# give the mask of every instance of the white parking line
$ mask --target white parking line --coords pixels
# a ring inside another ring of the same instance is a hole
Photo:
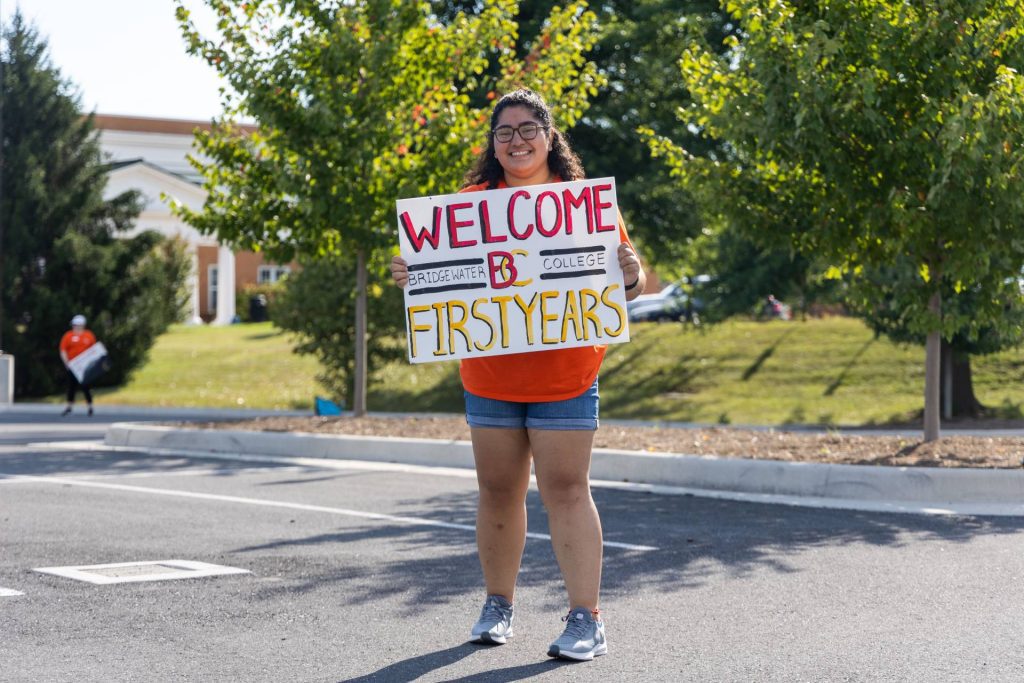
[[[23,595],[25,594],[21,592],[11,589],[0,587],[0,597],[11,597]]]
[[[461,530],[475,533],[475,526],[411,517],[397,516],[349,509],[270,500],[202,493],[182,490],[152,488],[74,479],[62,477],[43,477],[0,473],[0,477],[7,477],[14,481],[43,483],[64,486],[75,486],[132,492],[153,495],[168,496],[298,510],[390,522],[415,526],[426,526]],[[651,546],[605,541],[604,547],[641,551],[654,551],[659,549]],[[551,537],[546,534],[527,532],[527,538],[551,541]]]
[[[99,585],[161,581],[243,574],[252,573],[245,569],[190,560],[170,559],[172,560],[146,561],[91,565],[36,568],[32,571]]]

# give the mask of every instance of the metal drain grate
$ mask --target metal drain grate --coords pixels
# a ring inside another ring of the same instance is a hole
[[[109,584],[186,579],[214,576],[251,573],[247,570],[238,568],[186,560],[161,560],[97,565],[37,568],[33,571],[96,584]]]

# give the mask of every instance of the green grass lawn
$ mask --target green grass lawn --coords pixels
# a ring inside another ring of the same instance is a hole
[[[857,319],[832,318],[823,320],[757,322],[737,321],[696,329],[678,324],[645,323],[631,326],[632,342],[610,346],[601,373],[601,413],[606,418],[691,421],[704,423],[753,424],[816,423],[838,425],[878,424],[911,421],[923,406],[924,347],[900,347],[875,336]],[[448,411],[461,409],[461,390],[454,362],[410,366],[402,362],[382,370],[383,382],[370,391],[371,408],[401,411]],[[982,403],[999,409],[1000,417],[1019,418],[1024,400],[1024,352],[1018,350],[972,360],[976,392]]]
[[[157,340],[145,365],[135,372],[127,384],[117,389],[97,389],[97,401],[125,405],[282,409],[311,409],[314,395],[323,392],[314,380],[319,367],[313,357],[294,355],[292,337],[268,323],[225,326],[174,326]]]
[[[696,329],[675,324],[634,324],[631,343],[610,346],[601,375],[602,416],[612,418],[742,424],[821,423],[839,425],[881,424],[911,420],[923,405],[923,347],[900,347],[877,338],[858,320],[843,317],[803,322],[732,322]],[[124,388],[103,391],[101,401],[120,404],[273,408],[310,408],[314,394],[323,393],[315,381],[318,367],[312,358],[293,355],[291,337],[266,323],[223,327],[175,327],[159,339],[147,363]],[[383,367],[369,393],[370,411],[461,412],[463,400],[456,362],[414,365],[402,362]],[[977,397],[1005,418],[1021,418],[1024,401],[1024,350],[1015,350],[972,360]]]

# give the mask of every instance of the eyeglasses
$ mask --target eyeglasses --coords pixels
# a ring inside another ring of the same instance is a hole
[[[511,142],[516,132],[518,132],[522,140],[527,141],[532,140],[536,138],[540,130],[547,130],[551,127],[529,122],[516,127],[505,125],[495,128],[492,133],[496,142],[507,143]]]

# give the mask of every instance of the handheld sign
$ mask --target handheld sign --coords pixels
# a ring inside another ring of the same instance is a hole
[[[107,350],[101,342],[97,342],[68,362],[67,366],[79,383],[85,385],[90,384],[100,377],[106,369],[107,357]]]
[[[398,200],[397,205],[400,252],[408,264],[409,282],[404,291],[409,360],[418,363],[630,341],[623,278],[617,254],[620,237],[614,178],[598,179]]]

